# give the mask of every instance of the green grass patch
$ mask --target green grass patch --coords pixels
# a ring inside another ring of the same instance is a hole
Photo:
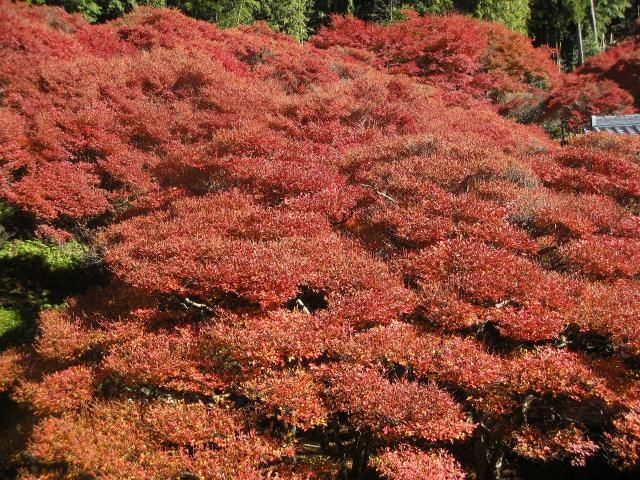
[[[24,327],[24,321],[22,317],[18,311],[6,308],[0,307],[0,339],[6,335],[4,334],[14,333]]]
[[[20,239],[4,240],[0,239],[0,352],[3,348],[31,341],[37,333],[37,317],[40,310],[62,305],[67,297],[82,293],[90,286],[102,283],[105,277],[99,259],[89,247],[75,240],[61,244],[49,243],[34,239]]]
[[[16,260],[20,259],[23,262],[35,264],[52,272],[64,270],[70,270],[86,263],[89,252],[88,248],[79,242],[75,241],[71,241],[63,244],[48,244],[38,240],[17,240],[4,242],[4,245],[0,246],[0,262]]]

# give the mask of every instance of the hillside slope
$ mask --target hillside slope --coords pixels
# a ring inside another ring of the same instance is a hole
[[[315,41],[304,46],[261,25],[226,31],[168,10],[141,9],[117,21],[94,27],[57,9],[0,2],[0,144],[0,195],[26,218],[32,235],[53,242],[81,241],[97,249],[111,282],[69,299],[64,307],[41,311],[37,342],[0,352],[0,388],[14,415],[0,426],[0,463],[21,479],[139,478],[280,479],[333,478],[441,479],[490,478],[508,470],[517,478],[611,478],[637,475],[640,455],[640,355],[640,187],[639,140],[589,135],[562,149],[537,127],[519,125],[499,115],[492,104],[467,95],[452,96],[437,83],[380,68],[374,47],[360,48],[362,55]]]

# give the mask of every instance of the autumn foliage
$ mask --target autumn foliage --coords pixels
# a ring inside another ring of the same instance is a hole
[[[29,219],[34,233],[52,241],[75,237],[99,249],[109,281],[40,314],[35,345],[0,353],[0,388],[30,420],[9,435],[24,435],[24,447],[5,456],[22,479],[132,478],[280,479],[383,478],[390,480],[488,478],[496,471],[584,474],[590,467],[610,475],[637,473],[640,454],[640,326],[640,142],[601,134],[584,136],[561,148],[536,127],[517,124],[496,113],[514,95],[528,100],[559,83],[545,52],[534,50],[524,37],[492,25],[459,17],[411,19],[387,28],[341,17],[305,46],[262,25],[225,31],[170,10],[140,9],[117,21],[94,27],[57,9],[2,2],[0,14],[0,195]]]
[[[640,112],[640,36],[621,41],[618,45],[588,59],[584,66],[567,75],[563,86],[555,91],[550,98],[546,108],[548,116],[566,119],[571,129],[589,125],[591,115],[627,114]]]
[[[525,107],[534,108],[545,98],[546,93],[560,84],[560,74],[551,59],[551,51],[543,48],[534,49],[527,37],[498,24],[477,21],[458,15],[420,17],[408,12],[408,19],[386,26],[366,23],[353,17],[334,17],[330,27],[323,28],[312,40],[313,45],[334,52],[338,55],[355,58],[391,74],[402,74],[414,77],[420,81],[455,93],[449,93],[457,102],[461,94],[488,102],[504,113],[514,114]]]

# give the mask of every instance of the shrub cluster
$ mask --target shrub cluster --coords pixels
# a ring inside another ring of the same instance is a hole
[[[63,307],[42,311],[35,345],[0,352],[0,388],[23,412],[19,425],[0,426],[2,438],[21,438],[23,449],[0,450],[22,479],[134,478],[281,479],[336,478],[438,479],[485,478],[491,471],[563,468],[578,475],[593,464],[609,472],[637,472],[640,449],[640,391],[637,380],[640,350],[640,178],[638,141],[591,134],[562,149],[535,127],[519,125],[499,116],[492,105],[468,98],[479,93],[475,77],[516,79],[540,73],[533,58],[522,52],[509,61],[497,28],[455,16],[443,31],[433,19],[410,19],[402,28],[370,26],[343,18],[306,46],[259,25],[224,31],[169,10],[141,10],[109,24],[93,26],[54,8],[34,8],[2,1],[0,15],[0,196],[33,220],[36,235],[51,241],[82,238],[101,251],[111,282],[68,299]],[[426,72],[460,87],[466,95],[447,95]],[[452,52],[435,48],[460,34]]]

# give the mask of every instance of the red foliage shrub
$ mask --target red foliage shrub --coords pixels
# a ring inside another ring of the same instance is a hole
[[[22,165],[26,162],[27,158],[24,151],[24,147],[28,144],[28,140],[25,134],[25,122],[24,118],[6,108],[0,108],[0,157],[3,163],[11,164]],[[4,190],[10,178],[5,178],[5,171],[0,179],[0,189]]]
[[[7,199],[44,220],[53,220],[63,217],[75,219],[97,216],[108,211],[108,202],[103,192],[97,188],[99,180],[96,176],[89,174],[80,166],[65,162],[50,163],[42,170],[30,173],[13,184],[11,193],[7,195]],[[46,190],[42,190],[43,182],[46,186]]]
[[[3,53],[3,58],[11,58],[16,59],[44,54],[59,59],[73,58],[75,54],[80,54],[81,50],[74,37],[74,33],[79,29],[84,27],[86,23],[80,16],[68,14],[62,9],[53,7],[31,8],[25,4],[12,5],[9,9],[5,3],[0,12],[0,20],[5,27],[0,34],[0,47]],[[2,72],[9,75],[13,70]]]
[[[640,350],[640,329],[638,323],[634,321],[640,312],[640,286],[637,282],[629,281],[618,281],[610,284],[602,283],[588,283],[584,285],[575,309],[571,314],[570,319],[582,329],[589,332],[594,332],[605,337],[609,336],[616,345],[629,350],[632,354],[637,355]]]
[[[321,385],[315,381],[311,373],[301,370],[291,372],[287,371],[273,375],[268,375],[259,379],[245,383],[243,389],[246,395],[260,403],[266,404],[267,412],[272,411],[278,419],[291,426],[306,429],[326,425],[328,412],[321,399],[322,389]]]
[[[618,238],[605,238],[594,236],[570,243],[561,250],[560,254],[568,262],[570,267],[574,268],[583,274],[597,278],[636,278],[640,272],[640,239]]]
[[[543,432],[533,427],[524,427],[521,432],[514,433],[515,444],[514,451],[520,455],[539,461],[547,461],[568,459],[573,466],[585,466],[586,460],[597,452],[599,447],[595,442],[585,437],[585,433],[573,426],[567,429],[563,429],[552,432]]]
[[[364,61],[393,74],[404,74],[421,78],[427,83],[447,90],[452,89],[459,90],[476,97],[502,104],[505,111],[510,111],[508,104],[516,96],[534,97],[529,102],[540,103],[544,91],[555,86],[559,80],[559,73],[550,58],[550,52],[543,49],[534,49],[527,38],[502,26],[455,15],[421,17],[410,15],[407,20],[386,26],[365,23],[353,17],[333,17],[331,26],[323,28],[311,41],[316,47],[338,51],[342,55]]]
[[[350,421],[357,427],[387,440],[395,438],[418,438],[433,442],[464,438],[473,431],[474,426],[464,421],[462,412],[451,396],[433,384],[422,385],[401,380],[392,383],[372,368],[352,367],[345,365],[337,365],[334,371],[328,372],[330,385],[328,393],[335,408],[349,414]]]
[[[154,440],[170,446],[190,446],[196,448],[202,448],[212,444],[221,447],[234,438],[236,433],[242,429],[242,422],[237,414],[225,408],[197,403],[155,403],[145,412],[144,423]]]
[[[104,242],[108,248],[107,259],[114,271],[129,284],[159,292],[195,295],[208,301],[215,301],[229,295],[237,295],[242,301],[255,302],[266,308],[274,308],[294,299],[301,288],[313,290],[325,297],[329,307],[335,307],[339,316],[343,302],[351,302],[351,308],[360,305],[368,310],[352,320],[361,324],[388,322],[400,313],[410,311],[413,297],[404,290],[385,265],[371,258],[354,243],[331,234],[328,223],[318,215],[289,212],[283,209],[258,207],[245,209],[246,200],[238,205],[232,197],[228,203],[220,196],[210,196],[202,199],[177,202],[171,211],[131,220],[110,229]],[[211,224],[210,219],[217,216],[230,219],[223,225]],[[373,303],[377,295],[389,302]],[[237,224],[232,218],[237,215]]]
[[[259,466],[262,461],[277,457],[277,453],[260,437],[253,435],[240,435],[225,412],[214,409],[200,408],[200,415],[194,418],[183,405],[153,405],[148,410],[127,402],[106,402],[94,404],[88,412],[66,414],[61,417],[48,417],[36,430],[30,451],[37,459],[47,462],[64,462],[68,464],[70,471],[78,475],[121,476],[138,479],[160,476],[169,477],[189,472],[215,479],[236,478],[259,478]],[[198,443],[199,438],[207,438],[206,447],[197,449],[192,457],[180,446]],[[180,435],[180,429],[189,428],[192,437]],[[219,448],[210,448],[208,443],[219,439]],[[176,425],[168,431],[166,422],[171,422],[171,414]],[[154,455],[148,455],[148,448],[155,447]],[[194,432],[197,426],[202,428]],[[193,422],[198,418],[198,424]]]
[[[640,195],[640,166],[637,162],[636,154],[618,150],[600,148],[598,144],[600,140],[598,135],[589,134],[583,139],[562,150],[558,151],[553,162],[543,161],[536,164],[534,168],[545,184],[559,190],[575,192],[593,193],[610,196],[622,203],[634,202]],[[633,146],[634,139],[628,141]]]
[[[635,100],[635,108],[640,108],[639,98],[640,100],[640,37],[634,37],[626,40],[596,56],[592,57],[585,65],[582,69],[583,73],[593,74],[602,79],[608,79],[615,82],[622,88],[631,94]]]
[[[317,359],[346,340],[350,333],[350,327],[341,322],[332,322],[319,315],[310,316],[300,311],[275,310],[263,316],[244,318],[235,316],[224,322],[218,322],[204,328],[202,348],[207,350],[225,370],[240,368],[241,375],[250,377],[262,371],[284,366],[289,363],[306,363]]]
[[[555,303],[549,291],[541,292],[537,294],[536,290],[542,286],[546,287],[548,283],[545,278],[547,274],[530,262],[507,252],[467,241],[453,241],[443,242],[433,248],[402,260],[402,264],[407,264],[406,273],[426,282],[447,282],[455,289],[459,291],[461,296],[470,302],[480,305],[494,305],[509,299],[521,305],[529,300],[542,299],[551,304]]]
[[[451,195],[434,186],[417,204],[393,205],[375,214],[372,220],[381,228],[388,229],[396,242],[408,246],[422,248],[449,238],[469,238],[517,251],[532,252],[535,248],[535,244],[526,233],[512,226],[508,220],[508,210],[492,202],[484,201],[473,195]]]
[[[631,405],[630,411],[622,415],[614,421],[616,432],[611,434],[606,435],[608,443],[607,447],[615,457],[616,462],[622,469],[634,469],[640,459],[640,414],[637,401]]]
[[[627,91],[621,88],[616,82],[606,79],[602,80],[591,74],[572,73],[567,76],[562,87],[555,91],[547,103],[547,115],[565,119],[570,130],[578,130],[582,127],[590,126],[591,115],[613,115],[634,113],[634,97]]]
[[[471,389],[482,388],[488,384],[500,381],[504,373],[502,359],[485,351],[477,342],[464,338],[423,333],[415,327],[404,323],[398,323],[383,327],[379,327],[360,334],[336,346],[338,353],[348,359],[368,363],[390,364],[407,368],[420,377]]]
[[[584,66],[568,76],[563,85],[554,91],[547,105],[547,115],[559,117],[566,119],[570,128],[575,129],[589,125],[591,115],[624,114],[640,112],[640,39],[636,37],[627,40],[588,59]]]
[[[402,445],[396,450],[387,450],[374,461],[383,477],[392,480],[410,480],[418,478],[429,478],[435,480],[462,480],[466,478],[465,472],[454,458],[445,451],[424,452],[413,447]]]
[[[608,232],[616,228],[624,218],[624,212],[615,201],[608,197],[591,194],[581,194],[575,195],[567,194],[559,195],[550,191],[536,191],[533,199],[527,198],[527,202],[532,209],[528,214],[533,217],[529,220],[534,228],[541,233],[548,234],[553,234],[561,238],[587,236],[592,234]]]
[[[552,338],[563,329],[564,322],[561,316],[556,314],[572,302],[567,296],[566,281],[556,274],[544,271],[534,263],[503,250],[495,249],[477,242],[452,240],[440,243],[431,249],[400,259],[399,268],[424,292],[421,298],[423,307],[433,320],[441,322],[443,326],[454,329],[464,327],[473,317],[472,324],[495,319],[508,336],[514,335],[524,339]],[[452,301],[443,299],[443,292],[447,292]]]
[[[9,388],[15,384],[23,369],[20,364],[21,356],[16,350],[6,350],[0,354],[0,392],[6,392]]]
[[[41,311],[39,324],[40,335],[36,342],[36,347],[40,355],[48,359],[63,363],[71,362],[79,359],[89,351],[96,343],[100,335],[95,330],[91,330],[83,326],[79,320],[71,317],[66,311],[59,309],[50,309]]]
[[[564,396],[576,399],[591,398],[613,399],[614,395],[607,385],[607,380],[598,374],[589,362],[589,358],[580,354],[547,347],[540,347],[517,358],[510,364],[511,383],[514,391],[521,393],[530,393],[547,394],[555,396]]]
[[[45,376],[40,383],[35,384],[28,382],[22,384],[19,388],[17,396],[20,401],[29,403],[38,414],[57,414],[78,409],[92,401],[95,380],[93,372],[85,366],[77,366],[68,368]]]
[[[639,223],[638,140],[590,134],[561,149],[534,127],[521,126],[497,115],[496,108],[511,115],[516,104],[533,107],[558,81],[554,66],[524,38],[497,26],[456,16],[414,18],[386,27],[341,17],[304,46],[261,25],[226,30],[162,9],[140,9],[118,21],[95,27],[55,9],[0,4],[0,137],[0,198],[26,216],[37,235],[55,240],[79,236],[101,253],[109,284],[65,301],[66,307],[40,312],[35,348],[0,355],[0,387],[32,413],[23,432],[33,462],[51,467],[42,477],[177,478],[247,479],[336,477],[350,468],[353,476],[461,478],[487,469],[468,456],[450,456],[473,447],[483,459],[496,444],[519,464],[582,465],[593,456],[617,469],[632,469],[637,459],[637,399]],[[495,445],[477,441],[475,423]],[[445,95],[437,85],[460,89]]]
[[[131,386],[148,385],[156,385],[161,387],[200,391],[209,391],[217,386],[220,382],[217,377],[206,372],[199,368],[201,363],[195,353],[197,346],[193,333],[186,329],[168,333],[156,333],[141,331],[133,333],[130,328],[125,328],[125,333],[119,340],[109,347],[108,352],[102,363],[105,376],[122,384]]]
[[[167,454],[144,459],[143,453],[146,448],[146,439],[140,424],[140,411],[136,405],[124,403],[104,403],[93,406],[89,417],[88,412],[68,413],[60,417],[49,417],[37,427],[31,447],[31,454],[40,459],[50,462],[62,461],[70,464],[71,468],[79,474],[86,473],[96,475],[127,475],[133,478],[144,478],[146,468],[152,467],[149,463],[161,462],[167,464]]]

